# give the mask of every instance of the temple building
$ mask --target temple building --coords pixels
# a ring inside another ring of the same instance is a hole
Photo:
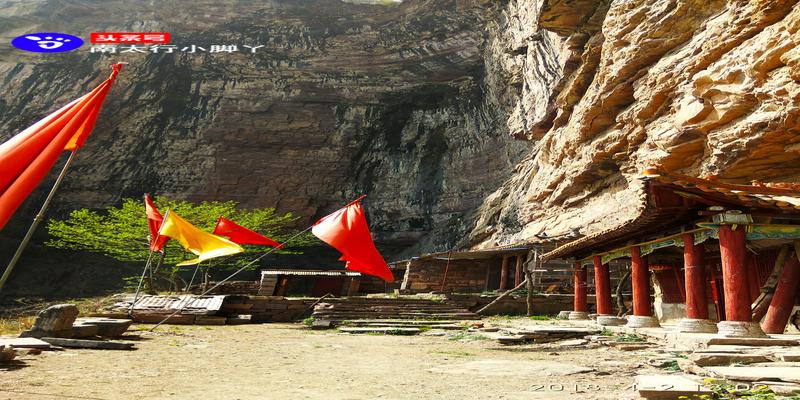
[[[800,233],[800,186],[788,184],[763,184],[755,182],[751,185],[728,184],[708,179],[701,179],[650,169],[641,176],[642,195],[636,217],[619,226],[566,243],[544,254],[543,261],[560,259],[574,260],[574,304],[570,319],[587,319],[590,311],[588,305],[587,275],[594,276],[597,320],[599,324],[619,324],[611,299],[612,288],[609,277],[608,264],[619,260],[630,263],[633,313],[626,321],[629,327],[651,327],[671,318],[681,318],[676,328],[682,332],[717,332],[721,335],[754,337],[783,332],[798,300]],[[650,296],[653,290],[657,293],[655,302]]]

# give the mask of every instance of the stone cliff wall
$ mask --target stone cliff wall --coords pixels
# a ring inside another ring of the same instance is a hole
[[[182,2],[172,0],[152,7],[141,2],[109,2],[0,1],[0,35],[6,40],[30,31],[60,31],[84,37],[93,31],[169,31],[178,47],[197,45],[209,51],[211,44],[237,44],[239,53],[90,54],[87,46],[67,54],[28,54],[5,44],[0,47],[0,141],[103,80],[111,61],[129,61],[110,95],[95,131],[63,185],[53,215],[78,207],[104,207],[126,196],[138,197],[146,192],[196,200],[234,199],[247,207],[274,207],[301,215],[308,223],[362,193],[368,194],[365,204],[379,246],[389,258],[449,246],[470,229],[469,213],[505,180],[527,146],[505,135],[505,83],[491,70],[497,67],[487,55],[491,33],[483,27],[494,22],[503,8],[489,1],[340,2],[325,0],[242,2]],[[15,238],[42,200],[42,189],[23,208],[4,234]],[[265,45],[251,55],[243,45]]]
[[[732,1],[663,0],[590,1],[586,0],[511,0],[504,11],[498,39],[491,44],[518,86],[508,124],[511,135],[532,141],[530,150],[506,184],[486,199],[468,244],[483,247],[523,240],[543,231],[553,235],[577,228],[585,235],[625,223],[639,205],[639,185],[633,184],[638,173],[652,164],[685,174],[737,181],[796,181],[800,176],[800,122],[798,111],[800,92],[800,6],[797,1],[779,0]]]

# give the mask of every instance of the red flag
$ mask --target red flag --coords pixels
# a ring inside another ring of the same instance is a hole
[[[230,220],[220,216],[212,234],[228,237],[233,242],[239,244],[245,244],[271,246],[279,249],[285,247],[274,240],[239,225]]]
[[[150,250],[157,252],[163,250],[165,244],[170,238],[167,236],[159,236],[159,230],[164,219],[153,203],[148,194],[144,194],[146,213],[150,235]]]
[[[4,227],[18,207],[48,173],[64,150],[74,150],[81,147],[95,125],[96,119],[106,95],[112,86],[121,67],[121,64],[114,64],[111,76],[91,92],[73,101],[0,145],[0,230]]]
[[[339,259],[347,262],[345,268],[351,270],[379,277],[388,282],[392,282],[394,278],[387,264],[374,245],[360,201],[357,200],[345,207],[317,221],[312,228],[312,233],[321,240],[335,248],[344,255]]]

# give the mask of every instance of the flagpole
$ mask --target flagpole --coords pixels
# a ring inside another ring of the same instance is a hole
[[[44,220],[44,215],[53,199],[58,188],[66,175],[67,171],[71,164],[77,152],[77,148],[70,153],[70,154],[55,182],[52,187],[41,208],[35,217],[25,236],[21,242],[3,274],[0,278],[0,291],[9,278],[13,269],[18,262],[39,224]]]
[[[135,293],[133,301],[132,301],[128,311],[128,315],[131,316],[135,305],[138,299],[143,282],[147,271],[151,262],[153,252],[152,249],[149,249],[148,257]]]
[[[189,282],[189,283],[184,291],[187,292],[189,292],[192,284],[199,269],[201,264],[202,264],[202,260],[200,263],[199,261]]]
[[[367,195],[361,195],[356,199],[354,200],[342,207],[343,208],[345,208],[353,204],[358,202],[367,197]]]
[[[167,249],[165,244],[161,251],[161,255],[158,262],[153,270],[153,274],[157,274],[159,270],[162,265],[165,258],[166,252]]]
[[[162,226],[163,228],[163,222],[158,231],[154,240],[150,243],[148,243],[148,251],[149,249],[148,257],[135,293],[133,301],[131,303],[128,313],[129,316],[132,316],[133,310],[135,305],[138,300],[144,278],[150,265],[152,259],[153,251],[151,243],[157,243],[161,235],[160,232]],[[161,221],[165,221],[171,209],[168,209]],[[161,249],[164,251],[166,249]]]

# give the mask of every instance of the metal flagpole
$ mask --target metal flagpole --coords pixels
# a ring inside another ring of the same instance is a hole
[[[187,292],[189,292],[192,284],[194,280],[202,262],[198,262],[198,263],[191,278],[189,283],[184,291]]]
[[[129,308],[128,315],[132,315],[133,309],[138,299],[144,279],[151,262],[153,252],[152,249],[149,249],[148,257],[135,293],[134,298]]]
[[[135,305],[138,300],[142,285],[143,281],[151,263],[153,252],[152,248],[148,242],[148,248],[149,252],[148,257],[137,287],[133,301],[132,301],[128,312],[129,316],[132,315],[133,310]],[[162,226],[163,228],[163,221],[165,221],[170,212],[169,208],[162,219],[162,224],[155,238],[151,243],[157,243],[161,235],[160,232]]]
[[[2,276],[0,279],[0,291],[10,276],[13,269],[21,257],[22,254],[39,224],[44,220],[44,216],[54,196],[75,156],[77,149],[74,149],[71,153],[52,187],[41,208],[35,217],[25,236],[20,244]]]
[[[162,248],[161,255],[158,262],[153,270],[153,273],[156,274],[159,270],[162,265],[165,258],[166,252],[167,250],[166,245]]]

